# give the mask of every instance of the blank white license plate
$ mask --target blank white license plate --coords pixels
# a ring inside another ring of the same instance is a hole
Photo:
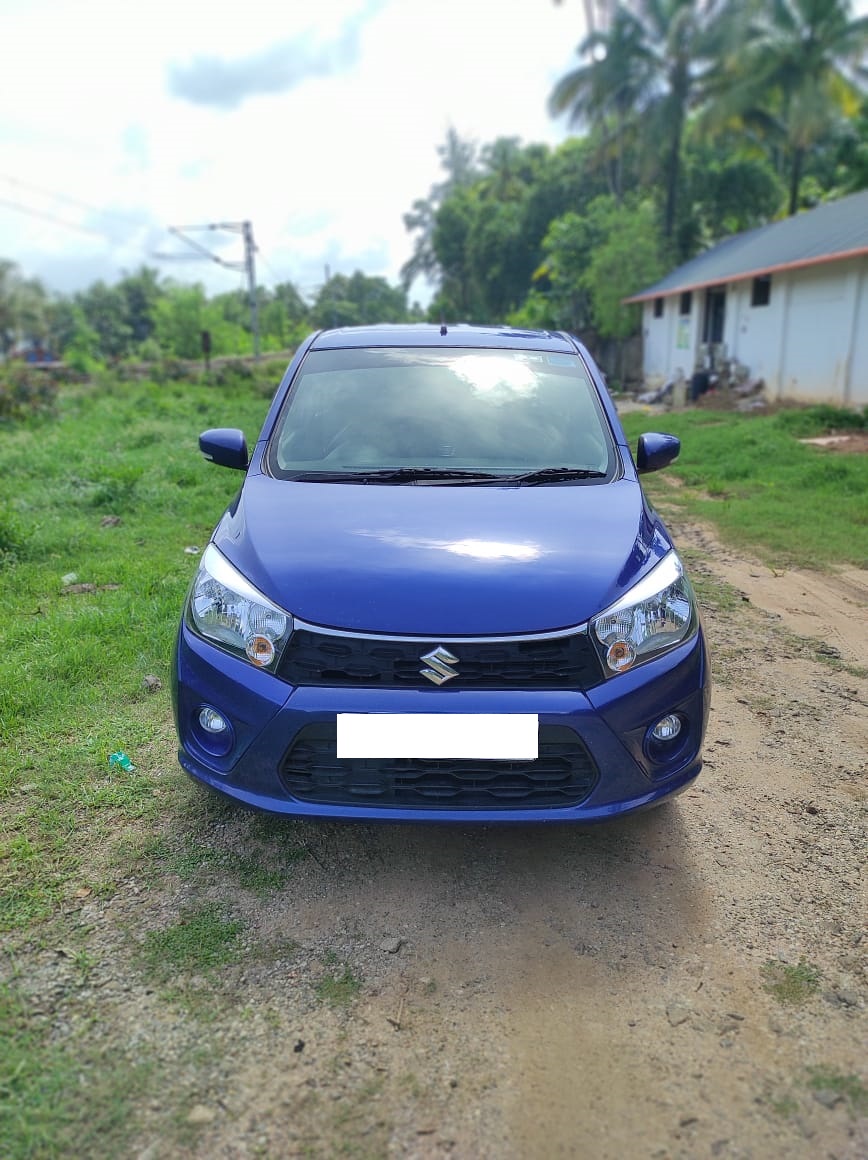
[[[337,758],[421,759],[534,760],[538,759],[538,714],[366,714],[338,713],[337,718]]]

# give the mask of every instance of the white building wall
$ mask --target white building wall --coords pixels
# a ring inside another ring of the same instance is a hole
[[[868,255],[857,258],[772,274],[770,302],[765,306],[751,306],[753,279],[744,279],[727,286],[724,338],[726,356],[746,366],[751,376],[763,378],[771,397],[868,405]],[[680,294],[667,296],[663,317],[653,318],[653,301],[645,304],[643,321],[645,373],[649,383],[661,382],[682,370],[688,382],[697,363],[705,298],[705,291],[694,291],[690,316],[679,316]]]
[[[696,365],[702,314],[702,292],[693,291],[691,302],[691,310],[689,315],[680,315],[680,294],[674,295],[667,300],[667,310],[670,320],[668,351],[669,376],[682,374],[689,384]]]
[[[853,311],[854,321],[852,335],[852,343],[847,380],[846,403],[856,406],[868,406],[868,256],[864,255],[856,264],[858,272],[854,294]]]
[[[643,362],[645,379],[648,386],[652,388],[666,380],[668,368],[668,334],[670,323],[669,314],[672,307],[672,299],[665,299],[663,316],[654,318],[654,301],[645,302],[643,306]]]
[[[765,306],[751,306],[753,279],[745,279],[730,285],[727,295],[727,321],[733,320],[732,340],[727,345],[727,354],[748,368],[750,376],[763,378],[768,388],[776,391],[787,295],[784,276],[772,275],[770,302]]]
[[[732,358],[739,359],[738,350],[739,338],[744,321],[743,312],[749,305],[750,297],[744,298],[742,283],[731,283],[726,286],[726,303],[724,323],[724,357],[728,359]]]
[[[819,399],[840,402],[844,400],[854,315],[854,297],[857,286],[858,263],[853,260],[826,264],[792,272],[787,276],[790,283],[777,393],[779,397],[801,400]]]

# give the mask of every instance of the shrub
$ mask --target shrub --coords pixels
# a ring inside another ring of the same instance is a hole
[[[13,361],[0,366],[0,421],[19,420],[35,414],[53,413],[57,394],[57,383],[55,375],[48,369],[39,368],[19,361]]]

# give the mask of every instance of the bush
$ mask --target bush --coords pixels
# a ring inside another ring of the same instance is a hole
[[[283,367],[278,370],[274,364],[255,363],[238,360],[230,360],[213,368],[210,378],[215,386],[221,388],[251,391],[268,399],[273,395],[281,376]]]
[[[198,364],[189,363],[173,357],[164,357],[153,369],[151,377],[156,383],[179,382],[199,382]]]
[[[212,373],[215,386],[227,386],[236,385],[240,382],[249,382],[253,380],[255,375],[252,365],[238,359],[233,359],[222,362],[213,368]]]
[[[15,421],[39,414],[53,414],[55,406],[57,393],[57,377],[51,370],[16,361],[0,365],[0,421]]]

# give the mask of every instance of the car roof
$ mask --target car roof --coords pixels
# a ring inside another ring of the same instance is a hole
[[[322,331],[314,337],[310,350],[370,347],[454,347],[542,350],[577,353],[575,345],[564,334],[542,330],[528,330],[505,327],[472,326],[467,324],[390,324],[340,328]]]

